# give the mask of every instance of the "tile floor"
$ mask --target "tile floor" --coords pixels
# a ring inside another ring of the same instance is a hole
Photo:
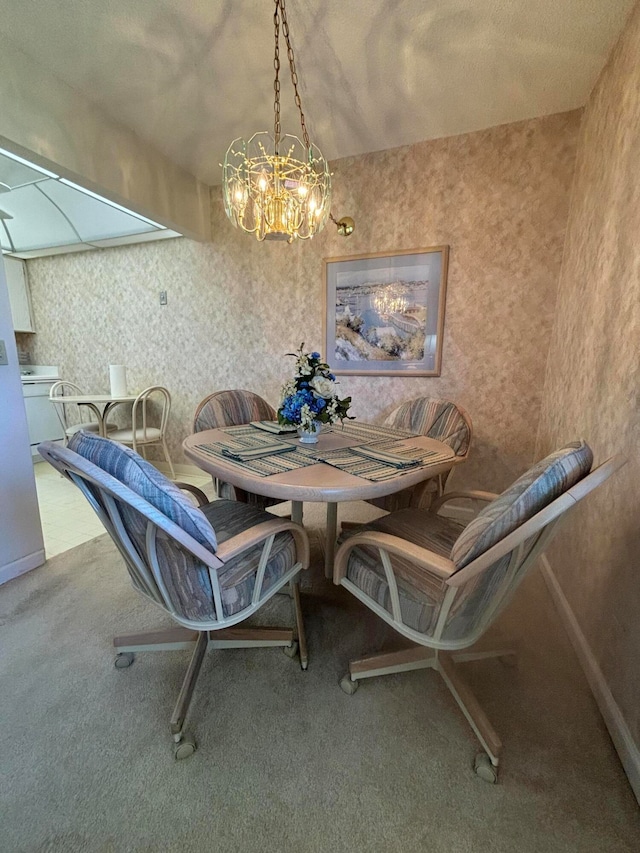
[[[34,467],[46,555],[49,558],[105,533],[105,529],[78,488],[60,475],[47,462],[38,462]],[[211,494],[211,478],[204,475],[189,475],[181,474],[177,476],[181,481],[191,483]]]

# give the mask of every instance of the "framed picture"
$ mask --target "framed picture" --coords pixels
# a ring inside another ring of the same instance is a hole
[[[440,376],[448,257],[448,245],[433,248],[324,259],[325,295],[325,347],[326,359],[335,374]]]

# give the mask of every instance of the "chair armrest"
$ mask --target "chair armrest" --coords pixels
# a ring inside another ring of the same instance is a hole
[[[456,566],[452,561],[434,552],[414,544],[402,538],[385,533],[374,531],[365,531],[351,537],[341,545],[336,554],[334,565],[334,584],[339,585],[346,573],[349,552],[354,548],[360,546],[370,546],[407,559],[441,580],[447,580],[456,570]]]
[[[458,499],[481,500],[486,502],[490,502],[496,499],[499,495],[491,492],[478,490],[467,490],[469,491],[451,492],[447,493],[436,499],[429,508],[429,512],[435,513],[447,502],[451,500]]]
[[[209,499],[204,492],[192,484],[176,481],[173,484],[183,491],[187,491],[193,494],[196,498],[198,502],[198,506],[200,507],[210,502]]]
[[[304,569],[308,569],[310,548],[307,532],[302,526],[288,519],[275,518],[256,525],[219,544],[215,555],[224,562],[228,561],[269,538],[283,532],[289,532],[294,536],[298,561],[302,563]]]

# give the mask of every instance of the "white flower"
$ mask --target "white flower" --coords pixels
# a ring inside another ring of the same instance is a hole
[[[286,398],[295,394],[297,389],[296,383],[294,379],[290,379],[283,386],[281,390],[281,399],[283,402]]]
[[[302,407],[300,411],[301,423],[300,425],[304,428],[309,429],[313,423],[316,417],[314,413],[311,410],[309,406],[305,404]]]
[[[301,355],[296,362],[296,376],[299,377],[309,376],[313,373],[313,369],[309,363],[307,355]]]
[[[332,399],[335,395],[335,386],[334,382],[325,377],[320,375],[317,375],[308,383],[317,396],[327,400]]]
[[[340,418],[337,414],[337,399],[333,398],[327,405],[326,411],[329,421],[329,423],[333,424],[337,422]]]

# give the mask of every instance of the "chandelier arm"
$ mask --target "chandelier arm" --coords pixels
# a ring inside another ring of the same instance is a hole
[[[274,23],[275,48],[274,59],[275,78],[274,81],[274,131],[275,153],[277,157],[279,151],[279,145],[281,132],[280,113],[280,88],[279,73],[280,69],[279,48],[280,12],[280,0],[275,0]]]
[[[285,0],[276,0],[276,4],[280,6],[283,32],[285,38],[292,83],[294,90],[295,100],[300,116],[301,128],[305,145],[309,150],[311,146],[309,135],[306,126],[305,117],[302,108],[301,99],[298,88],[298,80],[293,49],[291,44],[288,23],[286,15]]]

